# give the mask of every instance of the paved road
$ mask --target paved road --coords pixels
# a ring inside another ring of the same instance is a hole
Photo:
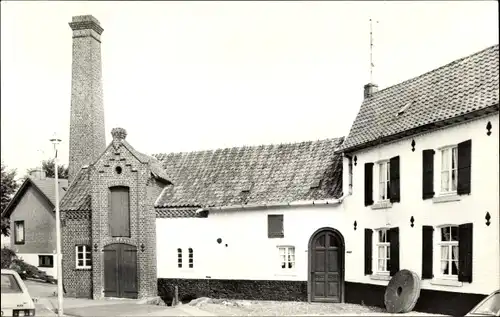
[[[133,300],[97,300],[68,298],[64,298],[64,314],[68,316],[88,317],[111,316],[193,316],[214,316],[212,314],[191,306],[184,305],[173,307],[139,304]],[[58,306],[56,292],[57,288],[56,285],[27,280],[26,285],[31,296],[35,300],[36,310],[36,315],[46,317],[55,317]]]

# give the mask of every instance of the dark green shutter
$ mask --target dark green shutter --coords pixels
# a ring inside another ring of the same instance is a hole
[[[431,226],[423,226],[422,229],[422,279],[429,279],[433,278],[433,236],[434,228]]]
[[[373,204],[373,167],[374,163],[365,163],[364,171],[365,175],[364,174],[364,179],[365,185],[364,183],[365,189],[365,206],[369,206]]]
[[[370,229],[365,229],[365,254],[364,258],[365,262],[365,275],[371,275],[373,271],[372,270],[372,258],[373,242],[372,244],[373,231]]]
[[[399,258],[399,229],[400,228],[396,227],[394,228],[390,228],[389,230],[390,252],[390,266],[389,270],[391,276],[395,275],[399,270],[400,263]]]
[[[431,149],[427,149],[422,151],[422,198],[425,200],[434,197],[434,157],[435,151]]]
[[[459,226],[459,266],[458,279],[459,281],[471,283],[472,282],[472,278],[473,266],[472,268],[473,260],[473,223],[467,223]]]
[[[400,202],[400,158],[401,157],[397,156],[390,159],[390,191],[389,195],[391,203],[392,202]]]
[[[458,160],[457,164],[458,172],[458,176],[457,194],[462,195],[466,194],[470,194],[471,190],[471,140],[468,140],[458,144],[458,150],[457,148]]]

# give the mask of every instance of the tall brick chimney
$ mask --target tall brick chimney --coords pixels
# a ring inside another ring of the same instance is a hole
[[[101,59],[101,36],[103,29],[97,19],[90,15],[74,16],[69,24],[73,32],[71,107],[68,176],[68,181],[71,182],[83,166],[93,163],[106,148],[105,133]]]

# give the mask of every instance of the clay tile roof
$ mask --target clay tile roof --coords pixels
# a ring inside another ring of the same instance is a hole
[[[192,208],[186,207],[188,208],[157,208],[156,210],[156,214],[157,218],[192,218],[196,216],[196,212],[198,208]]]
[[[498,111],[499,95],[499,45],[498,44],[479,52],[455,61],[451,63],[417,77],[382,90],[365,99],[355,120],[348,136],[339,150],[344,151],[365,147],[382,136],[390,136],[431,124],[482,110]],[[405,110],[398,115],[401,109],[406,106]]]
[[[61,211],[91,211],[91,189],[89,177],[89,168],[82,168],[77,175],[73,181],[70,185],[66,194],[61,201],[60,206]]]
[[[162,154],[154,155],[162,162],[167,178],[173,183],[164,189],[156,204],[156,208],[165,208],[189,206],[225,206],[264,203],[283,203],[301,200],[320,200],[340,197],[342,190],[342,157],[333,153],[343,141],[343,137],[326,140],[274,145],[248,146],[195,152]],[[315,188],[314,183],[320,185]]]
[[[55,179],[53,178],[38,179],[30,178],[30,179],[40,190],[50,201],[54,206],[56,201],[55,196]],[[68,188],[68,179],[58,179],[59,187],[59,201],[64,196]]]

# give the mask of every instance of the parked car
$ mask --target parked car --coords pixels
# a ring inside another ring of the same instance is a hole
[[[35,305],[24,282],[16,271],[9,269],[1,269],[1,316],[35,316]]]
[[[472,309],[466,316],[500,316],[500,289],[499,289],[488,296]]]

